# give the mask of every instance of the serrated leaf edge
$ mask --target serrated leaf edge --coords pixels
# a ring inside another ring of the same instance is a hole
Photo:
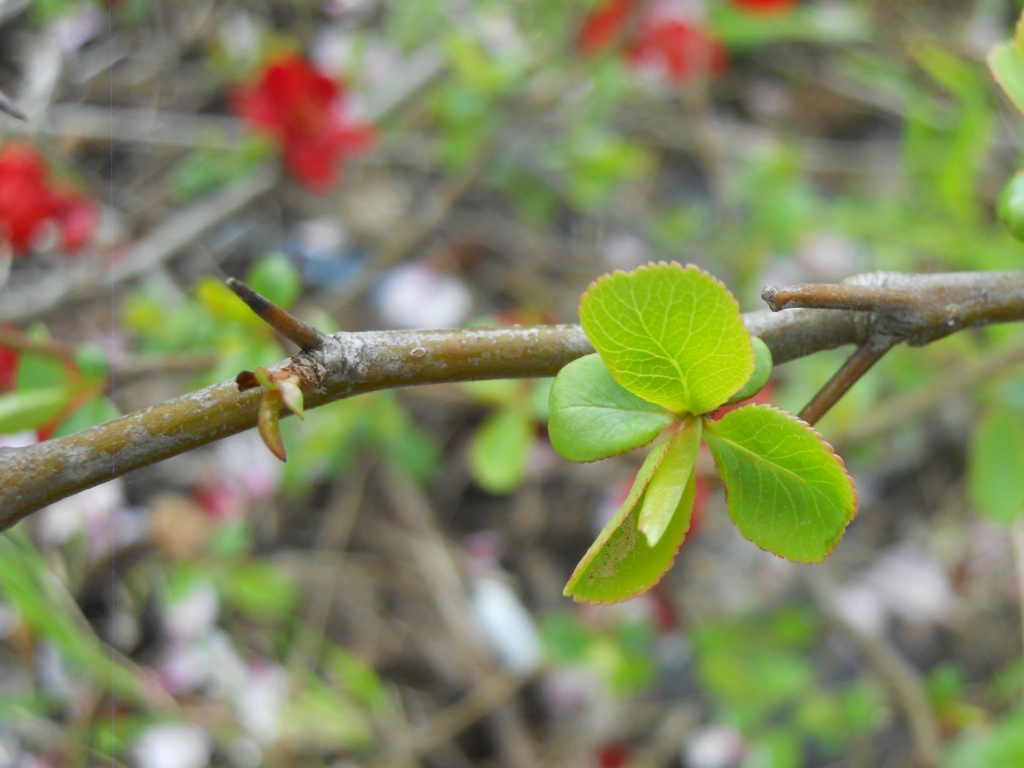
[[[598,600],[578,597],[567,590],[575,578],[583,562],[576,568],[562,595],[572,597],[575,602],[584,603],[590,605],[613,605],[633,599],[647,593],[659,583],[673,566],[685,542],[693,521],[693,507],[696,497],[696,472],[691,472],[680,501],[680,507],[686,502],[688,493],[690,494],[690,508],[686,528],[681,531],[677,547],[663,570],[645,587],[621,598],[608,600]],[[639,504],[642,500],[642,494],[633,505]],[[629,513],[627,512],[620,524],[625,520]],[[678,514],[679,506],[673,514]],[[690,493],[691,487],[694,491]],[[643,535],[638,530],[638,534]]]
[[[660,267],[667,267],[676,269],[681,272],[694,271],[706,276],[718,284],[732,301],[738,315],[742,316],[741,308],[737,299],[724,282],[708,271],[697,265],[691,263],[683,264],[679,262],[659,260],[660,261],[650,261],[629,271],[618,269],[602,275],[590,282],[581,296],[580,303],[581,308],[586,297],[594,287],[607,280],[614,279],[620,274],[626,277],[644,271]],[[751,376],[756,364],[752,342],[750,346]],[[621,386],[632,394],[648,402],[652,402],[642,395],[635,393],[616,379]],[[727,402],[723,401],[704,413],[712,413]],[[747,381],[743,381],[730,396],[741,390]]]
[[[580,560],[569,579],[563,592],[564,596],[570,596],[570,589],[574,581],[580,576],[583,569],[588,564],[616,530],[620,527],[634,507],[639,503],[646,488],[651,478],[667,454],[670,443],[666,442],[655,446],[643,462],[625,499],[613,516],[605,526]],[[645,477],[643,475],[648,463],[653,459],[655,463]],[[660,456],[655,457],[655,452],[660,452]]]
[[[801,425],[811,432],[837,461],[841,470],[849,482],[852,493],[853,511],[843,528],[822,557],[816,560],[804,560],[787,558],[772,551],[749,539],[744,538],[762,550],[789,562],[808,564],[819,563],[825,560],[835,549],[845,534],[846,530],[856,517],[859,510],[859,493],[842,457],[836,452],[834,448],[814,427],[790,412],[776,406],[768,404],[753,404],[734,410],[717,422],[713,421],[709,418],[705,418],[705,436],[708,431],[715,433],[714,425],[724,420],[733,414],[750,408],[759,409],[769,409],[780,413]],[[729,490],[719,469],[717,460],[715,460],[715,467],[721,481],[725,493],[730,519],[736,524],[729,505]]]

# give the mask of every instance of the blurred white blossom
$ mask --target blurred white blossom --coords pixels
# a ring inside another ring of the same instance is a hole
[[[503,668],[510,672],[521,674],[529,674],[536,670],[540,664],[542,655],[541,643],[531,615],[510,586],[500,578],[490,575],[478,575],[473,578],[471,601],[471,611],[478,629],[488,646],[498,659]]]
[[[260,662],[250,665],[246,676],[234,697],[234,705],[239,722],[259,744],[269,744],[276,740],[280,731],[280,718],[282,709],[291,691],[290,677],[286,671],[278,665]]]
[[[162,723],[145,729],[134,745],[133,754],[140,768],[205,768],[210,760],[212,748],[209,734],[201,726],[185,723]]]
[[[387,326],[406,329],[437,329],[457,326],[466,320],[472,309],[472,300],[469,292],[462,280],[455,276],[441,272],[427,264],[410,264],[395,269],[381,281],[377,293],[380,315]]]
[[[698,730],[690,737],[685,747],[686,765],[692,768],[732,768],[741,764],[745,754],[745,744],[742,734],[733,728],[720,725],[712,725]]]
[[[115,514],[125,507],[124,481],[117,479],[86,490],[50,505],[38,514],[38,534],[43,544],[60,545],[79,533],[84,532],[89,537],[90,551],[95,554],[109,549],[117,532],[114,523]]]
[[[954,593],[945,570],[937,560],[928,553],[915,546],[907,545],[893,548],[883,555],[865,577],[866,581],[875,587],[888,610],[893,614],[912,622],[924,624],[942,623],[948,617],[954,605]]]
[[[200,580],[193,585],[189,591],[168,605],[165,615],[165,625],[169,636],[175,640],[188,641],[204,636],[214,629],[219,613],[220,606],[218,593],[213,583],[208,580]]]
[[[173,644],[165,653],[158,667],[162,682],[166,689],[175,694],[207,688],[211,696],[222,698],[241,687],[247,675],[247,666],[227,634],[221,630],[217,629],[204,636],[190,642]]]

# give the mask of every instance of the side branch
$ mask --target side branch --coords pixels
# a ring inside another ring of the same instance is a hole
[[[871,313],[875,336],[885,336],[917,346],[923,345],[965,328],[996,322],[1021,321],[1024,317],[1024,272],[973,272],[934,274],[873,273],[853,277],[840,284],[800,284],[784,288],[766,287],[761,296],[773,311],[795,308],[846,310]]]
[[[247,285],[233,278],[228,278],[225,284],[259,317],[282,335],[304,350],[309,350],[323,345],[326,341],[325,334],[281,309],[257,293]]]
[[[857,311],[866,319],[870,330],[867,339],[802,410],[798,416],[813,425],[891,348],[902,341],[919,347],[963,329],[994,322],[1018,321],[1024,319],[1024,272],[967,272],[949,274],[909,275],[897,273],[872,273],[853,277],[841,284],[799,284],[785,288],[765,287],[761,296],[773,311],[796,308]]]

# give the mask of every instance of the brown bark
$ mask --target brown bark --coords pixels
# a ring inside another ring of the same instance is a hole
[[[325,338],[323,345],[276,364],[298,370],[312,385],[306,395],[306,408],[377,390],[423,384],[489,379],[551,376],[569,362],[593,350],[578,324],[432,331],[387,331],[336,334]],[[95,485],[255,426],[261,389],[240,390],[234,381],[226,381],[71,435],[21,449],[0,449],[0,530],[9,527],[41,507]],[[766,342],[778,364],[826,349],[885,338],[922,344],[963,328],[1024,319],[1024,272],[899,275],[880,273],[853,278],[838,292],[847,309],[791,309],[777,314],[763,310],[743,316],[749,330]],[[793,289],[776,289],[772,295],[799,304],[835,293],[836,286],[800,286]]]

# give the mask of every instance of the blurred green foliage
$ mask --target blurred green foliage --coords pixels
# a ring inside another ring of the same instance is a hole
[[[654,682],[657,674],[657,667],[654,657],[656,636],[653,628],[647,620],[637,619],[616,622],[605,628],[597,628],[587,623],[578,616],[570,613],[555,613],[545,617],[540,629],[548,663],[556,667],[582,667],[588,669],[616,696],[628,696],[644,690]]]
[[[489,410],[489,414],[473,433],[466,451],[471,475],[483,489],[494,494],[507,494],[519,487],[527,473],[539,429],[547,422],[548,395],[553,380],[545,379],[537,381],[503,380],[469,382],[461,386],[467,394]]]
[[[465,170],[502,142],[480,177],[537,232],[564,234],[584,215],[602,231],[624,228],[643,241],[653,257],[698,262],[724,280],[749,310],[766,275],[806,274],[823,263],[827,281],[870,270],[929,271],[1020,269],[1024,247],[999,225],[993,211],[996,192],[1015,173],[1005,143],[1020,143],[1021,117],[1009,118],[977,52],[926,30],[898,40],[877,20],[889,4],[877,2],[807,3],[791,14],[754,21],[721,0],[707,2],[707,23],[729,46],[737,75],[703,94],[645,84],[619,55],[581,56],[573,37],[591,3],[473,0],[454,14],[448,1],[387,3],[362,35],[405,52],[438,49],[447,69],[417,105],[415,120],[395,120],[390,139],[398,146],[406,129],[425,134],[429,167],[445,172]],[[700,623],[689,633],[695,669],[715,719],[738,727],[753,745],[749,766],[799,766],[809,745],[839,756],[887,716],[878,690],[861,679],[824,681],[813,653],[823,634],[817,619],[799,608]],[[194,562],[163,564],[170,593],[208,577],[229,612],[224,622],[240,635],[262,628],[262,650],[295,673],[283,732],[294,748],[352,753],[374,744],[374,724],[400,728],[388,689],[374,670],[294,617],[301,588],[283,568],[259,556],[249,525],[224,525]],[[143,356],[211,352],[217,362],[195,380],[195,386],[223,380],[285,356],[274,334],[215,278],[179,299],[154,283],[141,284],[121,305],[120,326]],[[282,476],[285,493],[300,497],[324,479],[344,476],[364,455],[390,455],[420,482],[436,476],[445,448],[417,426],[398,395],[386,392],[321,408],[304,424],[285,421],[290,458]],[[827,168],[799,125],[750,122],[763,142],[724,139],[721,158],[706,157],[699,141],[701,98],[735,113],[742,83],[763,76],[810,101],[833,76],[896,142],[894,154],[876,165],[850,145],[852,170]],[[45,555],[21,531],[0,536],[0,593],[32,635],[54,646],[89,686],[142,702],[146,681],[129,665],[111,664],[110,652],[73,610]],[[942,665],[927,677],[932,701],[950,736],[944,767],[1003,768],[1024,764],[1024,715],[1019,708],[1020,663],[985,684],[968,684],[965,670]],[[0,434],[39,428],[62,416],[56,434],[66,434],[117,415],[104,391],[107,359],[91,350],[69,365],[30,352],[21,356],[14,391],[0,395]],[[1020,525],[1023,398],[1020,373],[1004,372],[971,391],[977,420],[970,443],[970,505],[985,518]],[[647,691],[656,677],[657,635],[648,622],[626,619],[596,629],[577,615],[557,613],[541,626],[550,665],[589,667],[620,697]],[[512,493],[525,475],[532,438],[543,420],[544,383],[498,382],[469,388],[486,414],[468,443],[467,462],[480,486],[495,493]],[[842,434],[889,397],[926,389],[965,360],[984,354],[1019,330],[995,328],[955,337],[929,348],[895,351],[843,398],[822,424],[823,431]],[[269,156],[266,143],[249,141],[231,154],[199,148],[174,163],[167,182],[176,201],[190,200],[244,175]],[[779,370],[775,389],[779,405],[797,411],[843,361],[838,351],[791,362]],[[98,755],[123,757],[139,733],[163,716],[118,712],[115,724],[102,714],[89,732]],[[254,265],[244,278],[286,308],[295,306],[302,285],[287,258],[273,254]],[[0,721],[64,716],[45,691],[0,695]],[[71,0],[32,0],[32,23],[41,28],[82,8]],[[119,2],[114,24],[141,25],[156,15],[150,0]],[[908,419],[888,442],[906,456],[927,440],[920,423]],[[240,70],[215,40],[205,52],[217,82]],[[483,35],[484,20],[506,14],[515,33],[505,48]],[[889,448],[881,442],[851,447],[850,464],[869,470]],[[1004,22],[1010,4],[984,1],[947,8]],[[316,637],[314,658],[291,661],[278,651],[294,639]],[[682,184],[670,172],[678,163],[696,168]],[[647,131],[653,124],[670,125],[671,143]],[[816,261],[806,255],[823,237],[831,245]],[[329,318],[302,315],[325,331],[335,330]],[[290,34],[267,26],[263,45]],[[930,4],[907,4],[907,18]]]
[[[717,706],[717,718],[740,729],[754,744],[753,750],[766,756],[758,764],[787,768],[803,765],[804,745],[811,741],[834,756],[842,755],[851,740],[868,733],[884,715],[883,697],[873,684],[860,680],[836,686],[822,680],[811,652],[822,632],[818,619],[805,607],[793,606],[771,613],[703,624],[693,632],[694,659],[700,679]]]

